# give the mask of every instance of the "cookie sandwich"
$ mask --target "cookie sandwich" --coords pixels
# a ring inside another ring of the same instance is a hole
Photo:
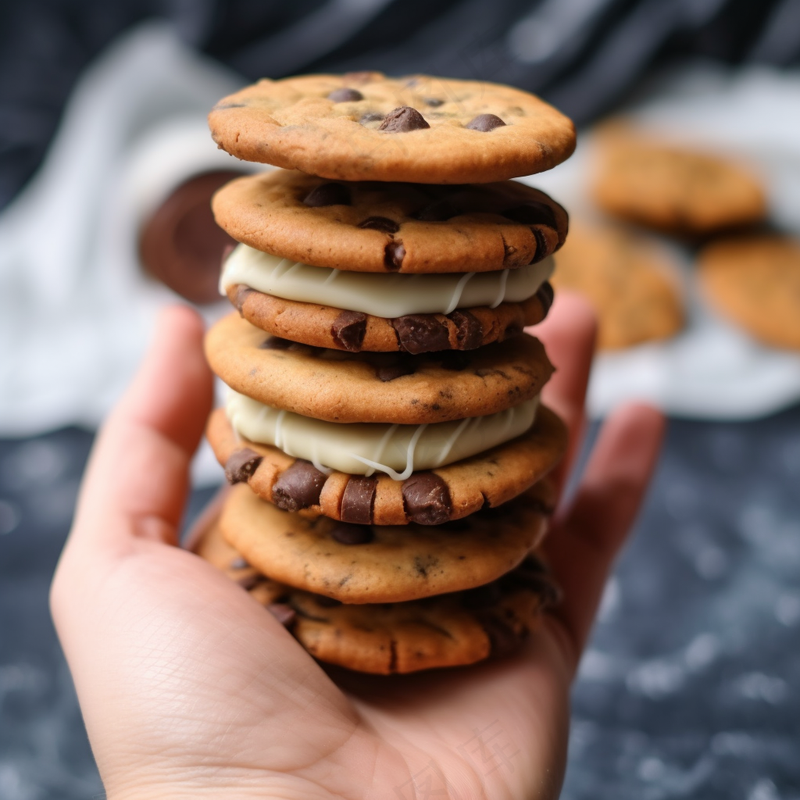
[[[556,593],[541,562],[529,558],[543,537],[555,497],[547,476],[566,448],[566,432],[561,420],[540,401],[541,390],[554,370],[541,344],[522,329],[545,318],[552,302],[553,253],[565,242],[567,213],[547,195],[509,179],[554,167],[575,148],[571,122],[532,95],[492,84],[431,78],[389,79],[375,72],[261,82],[221,101],[208,117],[215,141],[235,156],[284,168],[236,180],[219,190],[212,203],[218,224],[240,243],[224,262],[220,287],[237,309],[208,331],[205,350],[211,367],[228,387],[226,405],[213,413],[206,433],[230,483],[237,484],[200,553],[243,584],[282,619],[314,657],[354,669],[387,673],[465,664],[507,652],[521,640]],[[431,635],[434,618],[453,636]]]

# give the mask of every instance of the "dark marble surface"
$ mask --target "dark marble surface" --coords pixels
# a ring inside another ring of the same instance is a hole
[[[764,420],[739,425],[673,421],[657,478],[633,539],[607,588],[600,617],[575,688],[569,767],[563,796],[566,800],[657,800],[664,798],[791,800],[800,796],[800,407]],[[103,796],[68,674],[47,611],[47,586],[69,526],[80,475],[91,441],[90,433],[69,429],[34,439],[0,442],[0,800],[76,800]],[[207,501],[207,492],[194,495],[190,516]]]

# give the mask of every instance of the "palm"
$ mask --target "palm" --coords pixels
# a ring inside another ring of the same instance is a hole
[[[86,483],[76,524],[53,590],[54,614],[73,673],[98,764],[109,796],[148,796],[154,787],[167,786],[169,797],[224,794],[224,788],[236,787],[231,796],[319,797],[478,798],[557,797],[566,753],[569,685],[610,560],[634,512],[654,456],[659,426],[655,413],[634,409],[608,426],[571,508],[562,512],[550,540],[548,557],[568,598],[556,615],[548,615],[519,656],[467,668],[384,679],[320,667],[269,614],[209,565],[173,545],[185,491],[185,466],[207,411],[210,387],[198,353],[196,324],[174,314],[169,324],[173,350],[153,357],[99,443]],[[556,315],[544,333],[553,361],[565,364],[552,386],[549,399],[577,432],[591,351],[590,326],[573,313]],[[124,447],[140,450],[118,467]],[[163,390],[170,377],[175,391]],[[201,396],[192,407],[185,400]]]

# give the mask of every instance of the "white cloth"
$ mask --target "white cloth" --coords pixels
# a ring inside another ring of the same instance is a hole
[[[664,240],[681,271],[690,319],[686,332],[663,344],[649,344],[597,357],[589,389],[589,412],[601,417],[624,400],[647,400],[674,416],[713,419],[746,419],[774,412],[800,400],[800,355],[759,345],[753,339],[709,310],[699,295],[690,252]],[[657,135],[722,154],[726,153],[751,165],[763,179],[768,190],[771,218],[784,231],[800,235],[800,70],[781,72],[766,67],[737,72],[707,64],[690,66],[662,76],[620,113]],[[527,182],[552,194],[574,214],[595,214],[587,197],[587,176],[592,170],[594,151],[592,135],[579,136],[579,147],[574,157],[551,172],[531,177]]]
[[[27,436],[72,423],[95,428],[125,388],[148,345],[157,309],[180,298],[143,273],[137,254],[138,231],[143,220],[175,187],[192,174],[241,164],[214,146],[205,119],[214,102],[243,84],[241,79],[186,49],[164,24],[148,23],[128,33],[92,64],[77,85],[47,157],[37,175],[0,218],[0,436]],[[195,468],[200,483],[218,479],[220,473],[205,449]],[[227,306],[221,302],[203,313],[214,318]]]

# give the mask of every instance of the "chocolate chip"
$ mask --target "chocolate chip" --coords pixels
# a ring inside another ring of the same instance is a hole
[[[459,350],[470,350],[480,347],[483,342],[483,330],[480,321],[472,314],[468,311],[460,311],[456,310],[447,316],[455,325],[457,329],[456,333]]]
[[[247,286],[240,284],[237,287],[234,299],[234,303],[241,315],[243,306],[247,298],[254,290]]]
[[[544,315],[547,316],[554,301],[554,290],[549,281],[545,281],[538,289],[536,295],[540,302],[544,310]]]
[[[309,192],[303,200],[304,204],[309,207],[322,207],[334,205],[351,205],[351,200],[350,193],[347,187],[339,183],[324,183],[319,185]]]
[[[373,477],[352,476],[345,487],[342,497],[340,509],[340,517],[345,522],[366,525],[372,522],[373,508],[377,485],[377,479]]]
[[[294,343],[292,341],[276,336],[270,336],[261,343],[259,349],[276,350],[286,350],[290,349]]]
[[[546,257],[550,251],[547,242],[541,229],[537,227],[532,227],[531,230],[536,242],[536,251],[530,263],[535,263]]]
[[[281,474],[273,486],[273,503],[280,508],[289,511],[295,511],[318,504],[322,488],[327,478],[325,474],[316,468],[309,462],[302,460],[297,460]]]
[[[401,348],[407,352],[414,354],[450,349],[448,325],[440,322],[434,314],[420,314],[418,315],[408,315],[390,320],[397,335]]]
[[[403,243],[400,241],[392,241],[386,244],[384,255],[384,266],[388,269],[393,271],[400,270],[406,253]]]
[[[267,607],[269,612],[284,626],[287,627],[291,625],[295,620],[296,614],[295,610],[287,604],[283,603],[272,603]]]
[[[377,216],[373,216],[365,219],[357,225],[362,229],[372,229],[391,234],[398,232],[401,226],[398,223],[385,217]]]
[[[345,545],[355,545],[367,543],[373,540],[375,534],[369,525],[363,525],[343,523],[338,523],[331,529],[330,534],[335,541]]]
[[[498,583],[494,582],[489,584],[465,591],[461,594],[461,602],[464,607],[470,609],[484,609],[494,605],[502,598],[502,591]]]
[[[232,484],[248,481],[260,464],[263,459],[263,457],[251,448],[242,448],[234,452],[227,460],[225,466],[225,475],[227,480]]]
[[[409,374],[414,374],[415,368],[411,363],[401,362],[393,365],[380,366],[376,368],[376,376],[383,382],[388,382]]]
[[[501,118],[493,114],[480,114],[470,121],[465,127],[472,130],[484,132],[488,132],[499,127],[507,125]]]
[[[361,312],[345,310],[339,313],[331,326],[331,334],[336,344],[347,351],[356,352],[360,350],[366,331],[366,315]]]
[[[436,108],[444,104],[445,102],[444,100],[437,98],[423,98],[423,101],[427,106]]]
[[[385,115],[381,113],[377,112],[367,112],[360,118],[359,123],[364,124],[372,122],[381,121],[385,119]]]
[[[327,97],[327,99],[331,100],[335,103],[357,101],[363,100],[364,98],[360,92],[351,88],[342,87],[331,92]]]
[[[231,569],[238,569],[236,570],[244,569],[250,566],[248,562],[242,557],[237,557],[229,565]]]
[[[444,221],[449,219],[462,213],[463,212],[447,199],[440,199],[411,214],[412,217],[420,221]]]
[[[554,211],[552,207],[545,203],[537,201],[531,201],[521,205],[516,206],[501,212],[502,216],[517,222],[530,225],[545,225],[557,231],[558,227]]]
[[[409,520],[424,525],[435,525],[447,521],[452,513],[452,503],[448,487],[443,479],[431,472],[422,472],[413,475],[403,483],[402,492],[405,512]]]
[[[404,106],[395,109],[388,114],[379,128],[380,131],[389,132],[409,132],[414,130],[431,128],[430,126],[421,114],[415,108]]]

